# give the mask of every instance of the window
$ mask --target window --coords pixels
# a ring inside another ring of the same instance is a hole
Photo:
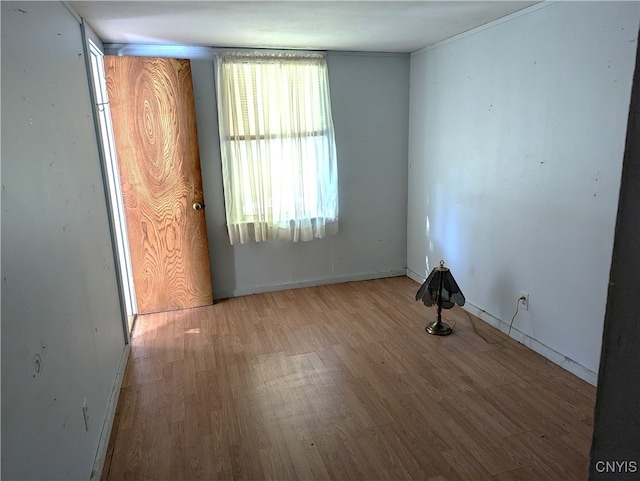
[[[338,228],[338,196],[335,140],[330,105],[326,56],[315,52],[284,52],[226,51],[216,56],[218,110],[227,226],[231,244],[277,239],[305,241],[336,233]]]

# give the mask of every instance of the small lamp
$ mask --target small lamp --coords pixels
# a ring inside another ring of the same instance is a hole
[[[454,303],[462,307],[465,303],[465,298],[449,269],[444,266],[444,261],[441,259],[439,267],[435,267],[421,286],[416,295],[416,300],[422,300],[425,305],[429,307],[435,305],[437,306],[437,320],[430,323],[425,327],[426,332],[433,335],[445,336],[452,333],[452,329],[448,324],[441,322],[441,314],[442,308],[448,309],[453,307]]]

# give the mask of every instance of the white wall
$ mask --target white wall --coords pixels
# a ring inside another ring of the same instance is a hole
[[[213,69],[211,60],[192,59],[192,69],[197,118],[214,296],[218,298],[291,287],[405,274],[406,265],[407,148],[409,108],[409,55],[365,54],[329,52],[328,59],[332,110],[336,135],[338,161],[340,222],[338,234],[324,239],[297,243],[278,241],[231,246],[226,231]]]
[[[408,269],[412,278],[423,279],[442,257],[451,269],[467,298],[469,309],[502,328],[511,320],[521,290],[530,293],[530,310],[520,312],[515,321],[515,337],[594,383],[600,350],[634,58],[637,39],[640,4],[636,2],[559,2],[532,8],[489,26],[411,55],[410,135],[409,142]]]
[[[125,346],[108,223],[79,24],[60,2],[1,2],[2,16],[2,204],[2,479],[89,479],[118,366]],[[38,353],[43,364],[40,375],[34,377],[33,358]],[[85,397],[89,411],[89,431],[85,431],[82,408]]]
[[[611,268],[600,365],[593,428],[593,439],[590,456],[589,481],[638,481],[638,442],[640,430],[640,384],[637,379],[640,368],[640,332],[638,320],[640,316],[640,296],[637,289],[640,284],[640,257],[637,252],[640,241],[640,230],[637,223],[640,218],[640,117],[640,48],[637,53],[626,142]],[[615,473],[602,467],[603,461],[622,460]]]

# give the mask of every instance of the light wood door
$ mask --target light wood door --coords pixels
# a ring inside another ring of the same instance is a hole
[[[204,206],[190,64],[189,60],[137,57],[104,56],[105,72],[122,187],[138,309],[141,314],[208,305],[212,304],[212,291],[204,210],[196,205]]]

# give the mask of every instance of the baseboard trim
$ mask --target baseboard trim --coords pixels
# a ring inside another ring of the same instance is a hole
[[[100,481],[106,457],[109,442],[114,420],[119,397],[130,352],[130,344],[126,344],[122,353],[109,401],[105,418],[91,475],[90,481]]]
[[[585,381],[594,386],[597,386],[597,373],[589,369],[519,330],[514,326],[511,331],[511,337],[525,346],[529,348]],[[467,301],[463,309],[503,332],[508,334],[509,328],[509,323],[505,322]],[[406,275],[420,284],[424,282],[425,278],[408,269]]]
[[[357,281],[369,280],[392,277],[406,276],[406,269],[396,270],[381,272],[368,273],[357,275],[338,277],[333,277],[329,278],[298,282],[265,286],[259,286],[248,288],[214,292],[215,299],[218,300],[235,297],[283,290],[334,284]]]
[[[417,282],[421,285],[426,279],[426,277],[422,276],[407,268],[406,271],[406,276]]]

